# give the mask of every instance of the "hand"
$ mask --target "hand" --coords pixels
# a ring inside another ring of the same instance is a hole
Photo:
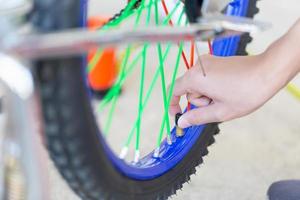
[[[254,56],[217,57],[208,55],[202,56],[201,60],[206,72],[206,76],[204,78],[200,66],[194,66],[175,82],[174,90],[169,110],[172,115],[182,112],[179,103],[181,96],[185,95],[190,103],[198,107],[183,114],[180,118],[178,122],[179,127],[184,128],[194,125],[216,122],[226,121],[246,115],[254,111],[262,105],[277,92],[279,84],[274,83],[273,77],[268,72],[265,67],[264,54]]]
[[[246,115],[252,112],[261,106],[274,95],[292,79],[300,70],[300,50],[299,46],[300,32],[300,18],[288,32],[276,41],[262,54],[255,56],[218,57],[207,55],[200,57],[206,72],[206,76],[204,78],[200,66],[194,66],[176,81],[172,98],[170,105],[170,114],[182,113],[179,103],[181,96],[186,95],[189,102],[198,107],[183,114],[179,119],[178,123],[179,127],[184,128],[194,125],[216,122],[226,121]]]

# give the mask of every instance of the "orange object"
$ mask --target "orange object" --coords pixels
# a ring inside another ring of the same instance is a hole
[[[109,89],[114,83],[117,77],[118,73],[118,64],[117,60],[116,51],[114,48],[105,48],[107,49],[100,50],[96,49],[89,52],[88,55],[88,62],[91,63],[92,67],[89,72],[88,74],[88,78],[90,86],[93,90],[98,91],[104,91]],[[100,17],[92,17],[88,19],[88,28],[92,30],[95,30],[99,28],[105,24],[108,20],[108,18]]]

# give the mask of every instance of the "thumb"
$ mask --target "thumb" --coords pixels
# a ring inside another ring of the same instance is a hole
[[[219,122],[219,118],[217,114],[218,113],[220,113],[220,106],[219,106],[216,104],[210,104],[210,105],[202,107],[201,107],[188,111],[181,116],[178,121],[178,126],[181,128],[186,128],[193,125],[197,125],[215,122]]]

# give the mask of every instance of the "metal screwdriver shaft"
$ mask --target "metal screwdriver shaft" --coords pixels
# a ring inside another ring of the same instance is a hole
[[[197,60],[197,64],[199,64],[203,75],[205,78],[206,74],[203,64],[201,60],[200,52],[199,52],[197,44],[195,44],[196,51],[198,59]]]

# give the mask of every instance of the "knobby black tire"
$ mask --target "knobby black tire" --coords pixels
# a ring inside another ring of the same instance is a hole
[[[208,124],[199,138],[188,154],[177,164],[175,168],[155,179],[144,181],[133,180],[123,175],[115,169],[103,150],[103,145],[98,136],[99,132],[87,92],[86,83],[81,57],[74,57],[70,58],[36,60],[34,70],[40,98],[47,146],[51,157],[59,171],[69,185],[84,200],[117,199],[166,199],[180,189],[184,183],[190,180],[190,176],[195,173],[197,166],[203,162],[202,157],[208,154],[207,147],[214,142],[214,135],[219,132],[217,124]],[[80,1],[72,0],[35,0],[33,11],[30,17],[38,30],[44,32],[49,32],[69,28],[78,27],[80,23]],[[245,55],[245,50],[247,43],[252,41],[248,34],[241,37],[237,55]],[[256,0],[250,0],[249,10],[247,15],[251,17],[258,12],[256,5]]]

